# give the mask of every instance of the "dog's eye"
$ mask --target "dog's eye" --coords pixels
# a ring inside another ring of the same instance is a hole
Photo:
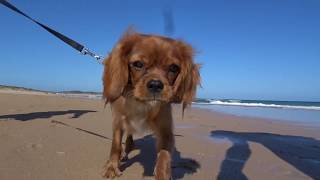
[[[140,61],[136,61],[132,63],[132,66],[138,69],[142,69],[144,67],[144,63]]]
[[[180,71],[180,67],[179,66],[175,64],[171,64],[169,67],[169,72],[176,73],[178,73]]]

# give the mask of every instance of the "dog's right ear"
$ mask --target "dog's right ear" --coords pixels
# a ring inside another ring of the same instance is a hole
[[[128,59],[133,46],[137,40],[139,36],[137,33],[131,31],[125,33],[125,34],[113,49],[109,56],[105,59],[104,64],[103,87],[104,85],[103,92],[103,96],[107,103],[112,102],[121,96],[122,93],[128,83],[129,74],[128,65]]]

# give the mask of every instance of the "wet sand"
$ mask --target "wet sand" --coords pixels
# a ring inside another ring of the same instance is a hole
[[[109,105],[104,110],[104,102],[100,100],[81,99],[34,93],[30,94],[11,92],[0,92],[0,180],[40,180],[44,179],[53,180],[92,179],[98,180],[102,178],[103,167],[110,150],[112,130],[111,125],[112,119]],[[186,109],[183,121],[181,115],[181,106],[174,104],[176,150],[173,155],[173,179],[267,179],[320,179],[320,132],[317,127],[307,126],[280,121],[233,116],[201,109],[193,108]],[[155,140],[151,135],[135,137],[136,149],[129,154],[129,159],[121,164],[123,174],[119,179],[153,179],[153,171],[156,155],[154,146]]]

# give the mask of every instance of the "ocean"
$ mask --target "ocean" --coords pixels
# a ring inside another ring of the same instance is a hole
[[[191,105],[194,107],[209,109],[215,111],[235,115],[240,116],[244,116],[270,119],[282,121],[289,121],[297,123],[301,123],[307,125],[313,125],[320,126],[320,102],[293,101],[284,101],[262,100],[245,100],[223,99],[198,99]]]

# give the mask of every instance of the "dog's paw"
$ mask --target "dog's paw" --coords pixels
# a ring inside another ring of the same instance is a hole
[[[164,151],[163,150],[158,153],[158,157],[154,171],[155,179],[158,180],[170,180],[171,178],[171,157],[169,153],[170,152]]]
[[[118,164],[119,163],[115,162],[109,160],[106,164],[105,167],[105,172],[103,176],[105,178],[112,178],[112,179],[116,177],[118,177],[122,175],[122,173],[119,169]]]

